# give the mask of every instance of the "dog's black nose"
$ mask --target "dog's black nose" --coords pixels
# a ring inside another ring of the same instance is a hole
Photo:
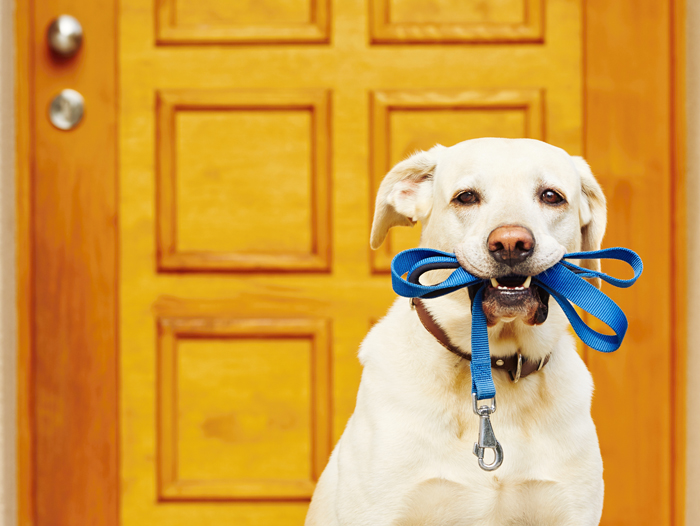
[[[496,228],[492,231],[488,238],[488,246],[491,256],[497,261],[503,263],[511,267],[526,260],[532,253],[534,249],[535,243],[534,237],[531,231],[525,227],[516,225],[507,225]]]

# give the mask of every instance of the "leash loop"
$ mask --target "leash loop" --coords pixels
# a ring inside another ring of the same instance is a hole
[[[627,288],[637,280],[643,271],[642,260],[636,253],[626,248],[617,247],[602,250],[567,254],[557,264],[532,278],[533,282],[549,293],[561,307],[575,331],[585,344],[601,352],[609,353],[619,348],[625,336],[628,323],[623,311],[606,295],[583,278],[599,278],[615,287]],[[472,392],[476,393],[478,401],[495,396],[495,388],[491,375],[487,325],[482,306],[483,296],[487,281],[471,274],[460,266],[454,254],[432,249],[418,248],[404,251],[394,257],[391,267],[393,288],[397,294],[407,297],[432,298],[439,297],[465,287],[480,285],[472,302],[472,360],[470,365],[472,373]],[[625,279],[613,277],[602,272],[586,269],[570,262],[566,259],[615,259],[629,264],[634,273],[632,278]],[[613,330],[613,335],[598,332],[586,325],[574,308],[572,303],[600,320]],[[439,269],[455,269],[443,282],[433,285],[422,285],[419,278],[426,272]]]

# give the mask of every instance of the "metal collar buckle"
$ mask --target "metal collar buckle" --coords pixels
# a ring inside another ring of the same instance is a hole
[[[472,393],[473,406],[473,410],[480,418],[479,433],[478,442],[474,443],[473,453],[478,459],[478,463],[481,468],[486,471],[494,471],[503,463],[503,450],[496,438],[490,420],[490,415],[496,412],[496,400],[494,396],[491,406],[486,405],[478,406],[477,396],[476,393]],[[494,460],[491,464],[484,463],[484,457],[485,449],[493,449],[495,456]]]
[[[522,369],[522,355],[520,351],[518,349],[517,356],[517,367],[515,375],[512,382],[517,383],[519,380],[521,375]]]

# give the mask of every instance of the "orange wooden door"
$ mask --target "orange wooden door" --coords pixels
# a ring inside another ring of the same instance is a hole
[[[31,146],[26,153],[37,162],[23,169],[28,178],[20,186],[31,269],[21,282],[34,292],[26,306],[26,427],[23,508],[33,524],[187,525],[212,524],[301,525],[317,478],[354,407],[361,370],[355,354],[363,337],[394,299],[387,271],[393,253],[418,244],[419,228],[395,230],[381,249],[372,254],[368,241],[375,190],[388,167],[416,149],[483,136],[533,137],[589,157],[610,198],[610,242],[638,249],[647,262],[647,275],[631,298],[618,295],[632,323],[628,344],[613,358],[584,354],[598,383],[593,415],[599,427],[607,481],[603,524],[671,524],[677,487],[673,482],[675,320],[666,318],[650,330],[648,311],[655,303],[668,310],[676,299],[668,289],[658,294],[653,283],[675,277],[670,233],[673,222],[673,153],[658,144],[670,135],[670,86],[654,84],[657,73],[628,59],[627,38],[658,59],[655,68],[670,68],[667,48],[659,50],[673,16],[668,5],[649,1],[646,12],[630,1],[620,12],[608,10],[607,3],[572,0],[348,0],[277,0],[234,2],[223,0],[120,0],[117,11],[118,33],[100,32],[98,4],[71,0],[73,13],[86,18],[86,48],[73,63],[57,63],[42,50],[42,32],[60,0],[34,0],[32,69],[38,89],[26,89]],[[45,123],[44,100],[63,84],[88,92],[85,122],[73,132],[58,132]],[[76,478],[57,494],[55,480],[86,432],[99,435],[105,450],[91,451],[91,462],[116,462],[116,437],[103,421],[118,428],[118,468]],[[633,137],[653,121],[610,87],[613,80],[628,89],[643,86],[640,99],[668,124],[646,143]],[[114,179],[98,180],[100,128],[116,134]],[[101,40],[116,46],[112,80],[91,78]],[[90,147],[90,169],[81,177],[54,161],[63,156],[82,163],[81,143]],[[78,263],[68,282],[86,290],[91,301],[66,302],[77,287],[54,287]],[[106,355],[82,376],[66,364]],[[93,285],[105,259],[117,263],[98,288]],[[656,357],[661,381],[644,370],[649,358]],[[601,34],[615,42],[614,50],[601,55]],[[632,38],[615,31],[634,18]],[[101,115],[89,113],[95,100],[109,108]],[[104,376],[112,355],[120,375]],[[63,437],[73,419],[80,421],[69,441]],[[82,379],[78,391],[71,391],[70,376]]]
[[[128,525],[190,525],[200,522],[240,524],[301,525],[317,478],[352,411],[361,371],[356,356],[362,337],[394,300],[386,271],[393,252],[417,244],[419,229],[395,232],[386,248],[373,255],[367,242],[375,190],[386,170],[414,150],[484,136],[531,137],[547,140],[580,154],[582,137],[581,6],[577,1],[549,0],[546,12],[539,0],[493,2],[375,1],[369,3],[290,0],[239,2],[161,0],[154,11],[149,0],[124,0],[121,4],[120,254],[122,519]],[[475,45],[500,41],[508,45]]]

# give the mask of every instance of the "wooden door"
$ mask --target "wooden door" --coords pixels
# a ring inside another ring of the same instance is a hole
[[[671,231],[674,184],[670,84],[643,90],[639,100],[655,109],[667,126],[657,131],[667,148],[625,138],[651,121],[630,110],[633,97],[616,96],[605,82],[611,78],[625,87],[658,78],[654,69],[632,68],[620,44],[645,39],[645,56],[657,56],[656,67],[670,71],[668,44],[670,5],[650,2],[636,17],[632,37],[613,32],[639,3],[625,2],[622,11],[577,0],[350,0],[277,0],[234,2],[219,0],[120,0],[115,21],[105,14],[115,4],[70,0],[74,15],[85,18],[86,47],[73,63],[58,63],[43,51],[42,32],[53,13],[67,8],[57,0],[34,0],[35,11],[19,9],[20,30],[31,42],[25,67],[36,90],[19,88],[27,113],[25,156],[36,162],[20,169],[20,233],[33,243],[23,254],[31,269],[19,284],[32,292],[24,307],[23,431],[22,508],[26,524],[192,525],[197,524],[301,525],[317,479],[353,408],[361,371],[356,355],[361,338],[394,300],[387,269],[393,253],[417,245],[420,229],[396,229],[378,252],[369,250],[370,221],[377,185],[390,166],[416,149],[483,136],[535,137],[590,158],[611,199],[611,240],[639,250],[652,264],[632,301],[619,296],[632,322],[630,342],[615,363],[587,355],[601,394],[595,406],[608,482],[603,524],[672,524],[676,495],[673,442],[678,423],[672,421],[677,321],[666,318],[651,332],[645,322],[650,304],[675,305],[673,292],[654,293],[654,279],[677,279],[669,235],[660,250],[648,240],[644,225],[658,238]],[[85,122],[74,132],[58,132],[45,123],[42,104],[57,86],[68,82],[89,93]],[[80,145],[104,139],[117,160],[99,183],[97,145],[90,146],[90,169],[81,177],[54,162],[62,156],[82,162]],[[89,450],[92,477],[77,471],[71,484],[58,485],[61,470],[74,465],[84,433],[93,433],[103,449]],[[664,377],[660,385],[632,358],[655,356]],[[603,56],[598,38],[604,34],[616,41],[615,50]],[[88,358],[95,364],[80,374],[69,365]],[[98,44],[117,46],[115,55],[99,57]],[[652,218],[647,211],[656,196],[664,203]],[[77,286],[90,299],[71,304]],[[103,113],[89,112],[95,100],[107,106]],[[76,269],[62,288],[54,280],[65,280],[66,268]],[[75,391],[70,375],[83,379]],[[639,455],[657,455],[645,465]],[[80,204],[93,202],[86,216]]]
[[[145,0],[124,0],[121,5],[120,260],[121,443],[123,492],[122,521],[129,525],[191,525],[195,523],[301,525],[316,481],[353,408],[359,380],[358,345],[373,322],[383,315],[394,298],[386,271],[394,251],[416,245],[419,229],[394,232],[387,246],[373,255],[367,243],[375,191],[387,169],[414,150],[481,136],[530,137],[549,140],[576,154],[582,152],[581,15],[579,2],[551,0],[545,12],[540,1],[472,2],[395,1],[337,2],[294,0],[246,3],[162,0],[154,12]],[[475,45],[507,40],[508,45]]]

